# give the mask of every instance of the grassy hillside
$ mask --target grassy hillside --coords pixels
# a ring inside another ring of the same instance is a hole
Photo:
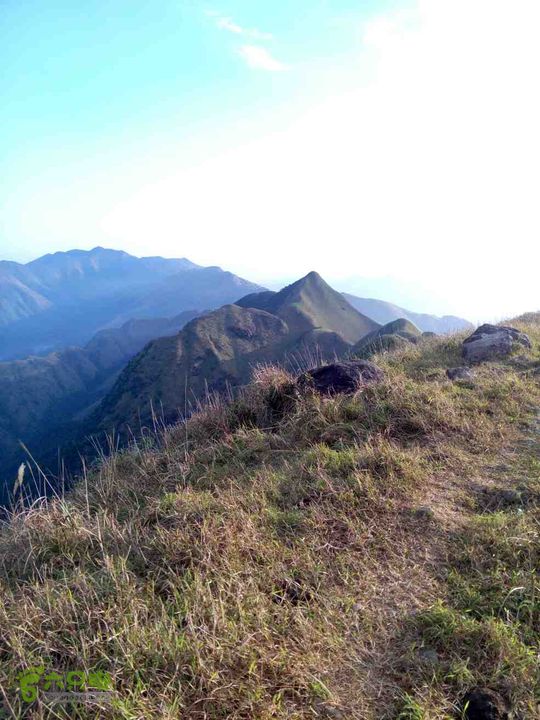
[[[385,381],[354,395],[328,398],[290,393],[291,378],[282,369],[260,368],[249,387],[234,402],[210,402],[186,424],[169,429],[158,441],[118,453],[90,472],[68,496],[17,513],[0,531],[0,681],[8,717],[140,718],[218,720],[338,718],[365,720],[441,720],[458,717],[457,704],[465,691],[479,683],[508,695],[524,720],[533,718],[540,690],[537,657],[540,628],[540,426],[540,323],[535,315],[523,327],[535,342],[531,353],[476,367],[474,381],[452,383],[444,370],[460,363],[460,337],[432,338],[375,359],[385,371]],[[114,708],[56,710],[54,715],[39,701],[28,709],[16,693],[16,674],[27,666],[42,664],[57,671],[98,668],[111,673],[117,696]]]
[[[390,350],[396,350],[404,347],[410,342],[417,342],[421,337],[421,332],[413,323],[406,319],[401,318],[392,321],[367,334],[356,343],[353,349],[353,353],[358,357],[367,359],[378,353]]]
[[[152,410],[166,421],[176,420],[203,397],[207,388],[213,391],[225,391],[228,386],[247,381],[249,374],[249,358],[260,349],[280,343],[287,334],[287,327],[280,319],[263,311],[229,305],[192,321],[179,333],[173,337],[161,338],[151,343],[127,365],[115,385],[96,412],[93,429],[129,428],[135,433],[152,423]]]

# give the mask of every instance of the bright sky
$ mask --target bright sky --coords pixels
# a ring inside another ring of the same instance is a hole
[[[253,280],[273,285],[315,269],[337,286],[361,292],[385,275],[386,299],[408,302],[412,309],[462,314],[473,319],[504,316],[540,307],[539,272],[540,250],[540,2],[536,0],[228,0],[114,0],[24,0],[4,0],[0,5],[2,129],[0,136],[0,258],[25,261],[50,251],[106,245],[139,254],[184,255],[201,264],[218,264]]]

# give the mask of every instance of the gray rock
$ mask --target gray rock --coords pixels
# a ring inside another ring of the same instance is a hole
[[[352,361],[339,362],[312,369],[303,374],[297,378],[297,387],[302,390],[312,390],[322,395],[333,395],[341,393],[352,394],[361,388],[381,381],[384,376],[383,371],[376,365],[366,360],[356,360]]]
[[[482,362],[508,356],[515,348],[520,346],[529,349],[532,347],[530,339],[527,335],[512,327],[483,324],[463,342],[462,353],[463,357],[469,362]]]
[[[319,707],[323,717],[328,718],[335,720],[346,720],[347,715],[346,715],[344,709],[331,705],[324,704]]]
[[[439,654],[435,649],[431,648],[423,648],[419,650],[418,654],[421,663],[425,665],[433,666],[439,664]]]
[[[447,377],[451,380],[466,380],[470,381],[474,379],[474,376],[472,372],[469,367],[463,366],[459,366],[461,367],[450,368],[446,370]]]

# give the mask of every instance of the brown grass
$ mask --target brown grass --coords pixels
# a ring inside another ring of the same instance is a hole
[[[17,512],[0,531],[0,680],[8,717],[265,719],[343,718],[364,720],[450,718],[463,692],[477,681],[499,688],[523,708],[531,708],[537,684],[533,647],[538,641],[538,589],[535,577],[538,556],[536,435],[527,425],[540,402],[537,368],[540,331],[528,326],[536,344],[524,367],[510,361],[480,366],[473,386],[448,382],[443,371],[459,362],[459,337],[436,339],[376,358],[387,374],[384,382],[355,395],[328,399],[295,393],[289,374],[274,368],[258,368],[252,385],[233,400],[212,399],[186,424],[169,429],[153,449],[134,448],[116,453],[67,495]],[[119,699],[113,709],[75,707],[53,711],[40,701],[28,707],[16,693],[16,673],[37,662],[58,670],[100,668],[111,672]],[[490,483],[507,488],[516,467],[528,493],[523,506],[484,514],[476,491],[487,468],[495,466],[504,448],[512,448],[504,473]],[[438,653],[435,665],[423,662],[425,649]],[[510,592],[517,581],[527,593]]]

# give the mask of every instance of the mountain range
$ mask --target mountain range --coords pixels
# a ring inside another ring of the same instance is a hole
[[[434,332],[438,334],[445,334],[474,328],[473,324],[462,318],[451,315],[438,316],[430,314],[413,312],[397,305],[381,300],[370,298],[362,298],[346,293],[342,293],[348,302],[360,312],[366,315],[380,324],[384,325],[398,319],[407,319],[423,332]]]
[[[217,308],[261,287],[217,267],[201,267],[184,258],[168,259],[157,257],[138,258],[124,252],[97,247],[90,251],[75,250],[46,255],[25,265],[12,262],[0,261],[0,360],[20,359],[32,354],[42,355],[72,345],[84,345],[101,329],[118,327],[130,319],[161,318],[174,316],[186,311],[200,311]]]
[[[235,301],[243,295],[264,290],[259,286],[218,267],[202,267],[185,258],[169,259],[158,257],[137,258],[125,252],[97,247],[90,251],[74,250],[46,255],[26,264],[0,260],[0,361],[24,358],[32,354],[43,355],[73,345],[83,346],[101,329],[118,327],[131,319],[172,317],[188,310],[200,311],[210,310]],[[358,297],[345,293],[344,298],[362,314],[382,325],[399,318],[409,319],[423,331],[447,333],[473,326],[465,320],[452,316],[439,317],[423,313],[417,313],[381,300]]]
[[[295,370],[323,359],[355,354],[365,356],[395,345],[429,327],[448,328],[448,319],[413,313],[383,301],[367,300],[335,291],[315,271],[275,293],[215,267],[203,268],[185,259],[137,258],[121,252],[96,248],[90,252],[78,251],[48,255],[26,265],[0,262],[0,358],[17,357],[0,363],[0,505],[3,501],[1,487],[11,484],[20,463],[29,459],[22,442],[46,471],[59,472],[58,458],[64,455],[68,460],[89,449],[87,437],[113,430],[136,433],[152,422],[155,413],[168,423],[187,413],[209,392],[219,392],[247,383],[255,365],[278,361]],[[393,319],[383,327],[377,320]],[[463,328],[468,321],[454,319]],[[419,318],[417,327],[408,317]],[[396,324],[394,315],[402,316]]]
[[[6,482],[13,478],[20,463],[29,460],[21,440],[45,470],[57,473],[59,456],[73,466],[79,453],[91,455],[93,441],[87,442],[89,436],[102,437],[113,430],[122,438],[140,433],[145,427],[153,426],[155,412],[163,422],[173,422],[190,411],[207,393],[220,392],[247,383],[255,366],[277,361],[294,369],[326,359],[348,355],[358,339],[378,329],[378,324],[357,311],[316,273],[312,273],[278,292],[251,293],[230,304],[196,317],[196,311],[186,312],[170,320],[132,320],[120,328],[100,331],[84,348],[73,347],[41,357],[0,363],[0,432],[1,470]]]
[[[314,271],[277,293],[267,291],[250,295],[190,322],[176,336],[154,340],[128,364],[91,419],[92,431],[128,427],[133,430],[152,422],[152,413],[157,410],[166,423],[175,420],[207,393],[218,392],[247,383],[254,367],[259,364],[278,362],[294,367],[300,366],[306,358],[330,358],[347,355],[357,340],[378,327],[375,322],[359,313]]]
[[[118,328],[100,331],[84,348],[72,347],[42,357],[34,356],[21,360],[0,363],[0,506],[2,502],[2,479],[12,477],[20,463],[28,458],[21,445],[21,440],[40,460],[40,454],[50,448],[56,449],[64,437],[71,436],[84,418],[112,387],[121,369],[153,338],[175,334],[196,315],[196,311],[187,311],[173,318],[132,320]]]

